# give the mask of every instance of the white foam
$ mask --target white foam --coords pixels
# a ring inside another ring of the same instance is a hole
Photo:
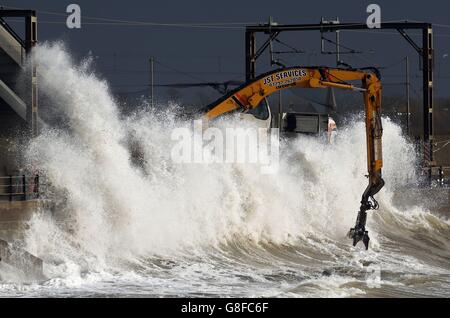
[[[80,64],[74,63],[61,43],[39,45],[35,55],[39,67],[40,89],[48,98],[49,113],[59,117],[58,126],[44,130],[29,146],[28,157],[30,166],[37,167],[50,183],[53,196],[65,200],[53,218],[43,213],[35,217],[27,237],[28,248],[47,261],[46,271],[56,285],[59,277],[72,277],[63,284],[74,286],[79,278],[86,282],[86,272],[117,272],[128,261],[138,262],[143,257],[182,257],[186,255],[198,255],[227,243],[237,241],[261,244],[295,245],[300,242],[335,261],[342,259],[354,252],[347,240],[344,235],[354,224],[362,193],[367,185],[366,173],[365,128],[361,120],[340,129],[339,136],[333,145],[326,145],[314,138],[299,136],[294,142],[284,145],[279,174],[263,176],[255,165],[229,165],[173,164],[170,159],[170,130],[186,123],[177,122],[170,111],[139,113],[127,118],[121,118],[115,102],[110,93],[106,82],[95,76],[88,60]],[[387,186],[377,196],[383,211],[405,217],[392,203],[392,192],[417,178],[413,172],[416,160],[413,147],[402,137],[401,129],[389,120],[384,118],[384,176]],[[140,147],[145,159],[143,168],[135,167],[129,155],[130,136]],[[374,248],[379,246],[377,221],[368,216]],[[336,296],[361,293],[356,288],[338,292]],[[213,269],[191,269],[187,272],[214,272]],[[325,289],[332,289],[334,284],[331,280]]]

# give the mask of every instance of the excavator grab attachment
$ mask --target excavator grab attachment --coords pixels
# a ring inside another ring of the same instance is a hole
[[[382,135],[383,131],[381,121],[381,89],[380,76],[378,70],[372,68],[362,69],[344,69],[320,67],[291,67],[280,69],[263,74],[239,87],[211,104],[202,110],[203,120],[207,122],[228,113],[239,111],[246,112],[258,106],[264,98],[280,90],[296,87],[303,88],[326,88],[331,87],[362,92],[364,97],[368,175],[369,183],[362,196],[360,209],[357,216],[355,227],[351,229],[348,235],[353,241],[354,247],[362,240],[367,250],[370,239],[366,230],[367,211],[378,209],[378,204],[374,197],[383,187],[385,183],[382,177]],[[350,81],[360,81],[362,86],[356,86]]]

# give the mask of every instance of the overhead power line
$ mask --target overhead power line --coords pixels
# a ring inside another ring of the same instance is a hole
[[[256,24],[255,22],[225,22],[203,23],[204,22],[196,23],[165,23],[149,21],[139,21],[116,19],[99,17],[85,16],[83,15],[83,19],[87,20],[102,21],[100,22],[83,22],[83,24],[111,25],[136,26],[151,26],[174,27],[197,28],[224,29],[245,29],[245,25]],[[62,16],[67,17],[66,13],[55,12],[51,11],[39,10],[35,11],[41,14],[48,15]],[[65,21],[39,21],[39,23],[48,23],[52,24],[65,23]],[[7,6],[3,6],[4,8],[13,9],[23,9],[23,8]]]
[[[371,30],[342,30],[340,32],[362,33],[369,33],[377,35],[399,35],[399,33],[398,32],[382,31],[375,31],[375,32]],[[438,37],[450,37],[450,34],[440,33],[434,33],[433,36]],[[420,33],[409,33],[409,35],[416,36],[422,36],[422,34]]]
[[[258,25],[258,22],[222,22],[206,23],[202,22],[198,23],[167,23],[148,21],[138,21],[108,18],[101,17],[83,16],[83,19],[92,20],[102,22],[83,22],[84,24],[95,25],[108,25],[115,26],[113,25],[134,26],[152,26],[171,27],[194,28],[219,29],[234,29],[239,30],[244,29],[248,25]],[[67,13],[43,10],[36,10],[36,12],[46,15],[62,16],[66,17]],[[423,21],[401,19],[403,20],[399,20],[383,21],[383,23],[408,22],[421,22]],[[433,26],[443,28],[450,28],[450,25],[437,23],[433,23]],[[39,21],[40,23],[57,24],[66,22],[52,21]],[[373,32],[370,30],[347,30],[347,32]],[[10,9],[25,9],[20,7],[7,6],[3,6],[3,8]],[[450,37],[450,34],[435,34],[435,36],[446,36]],[[398,34],[394,32],[382,32],[385,34]],[[355,24],[358,25],[366,25],[365,23]]]
[[[160,62],[159,60],[155,59],[154,58],[154,62],[159,65],[165,68],[180,74],[195,80],[205,81],[205,79],[194,75],[191,74],[193,73],[190,73],[183,71],[177,69],[173,67]]]

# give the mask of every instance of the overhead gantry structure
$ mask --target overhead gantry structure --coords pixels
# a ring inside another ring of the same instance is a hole
[[[423,128],[422,150],[423,162],[423,167],[426,171],[430,180],[438,174],[438,168],[434,158],[434,152],[433,148],[434,142],[433,109],[433,69],[434,65],[433,32],[433,28],[432,24],[423,22],[416,22],[401,21],[393,22],[380,23],[379,28],[369,28],[366,23],[328,23],[324,22],[316,24],[299,24],[283,25],[271,23],[256,25],[247,25],[245,33],[245,39],[246,81],[253,79],[257,76],[256,66],[257,61],[271,44],[281,33],[292,32],[318,31],[322,33],[329,32],[336,32],[342,30],[363,30],[370,31],[375,33],[379,30],[393,30],[398,32],[411,46],[419,55],[421,61],[421,65],[423,86],[423,118],[422,122]],[[421,31],[421,45],[416,43],[412,37],[406,32],[411,31]],[[264,34],[268,38],[258,47],[256,42],[257,38],[257,34]]]

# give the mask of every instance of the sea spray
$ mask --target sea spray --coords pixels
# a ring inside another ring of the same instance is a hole
[[[384,118],[384,177],[387,185],[377,196],[381,208],[379,217],[369,214],[368,228],[371,232],[373,249],[365,254],[359,254],[344,235],[354,223],[362,193],[367,185],[365,134],[364,124],[360,119],[340,128],[338,137],[332,146],[316,138],[300,135],[296,139],[282,142],[279,172],[274,175],[262,175],[258,166],[242,164],[175,164],[170,157],[171,145],[170,130],[180,127],[188,127],[190,123],[177,120],[170,108],[160,105],[150,111],[141,111],[127,117],[122,117],[105,81],[96,76],[88,59],[79,64],[73,61],[63,44],[41,44],[34,53],[39,68],[40,91],[48,102],[47,120],[52,123],[52,114],[58,119],[56,124],[50,125],[30,144],[27,155],[29,165],[38,168],[49,184],[50,199],[60,203],[53,214],[43,212],[34,218],[27,234],[28,248],[44,259],[51,277],[71,277],[96,273],[131,273],[125,263],[134,263],[132,273],[139,268],[149,275],[179,282],[188,291],[183,279],[190,279],[203,285],[205,279],[218,280],[219,284],[238,283],[241,276],[267,285],[269,275],[285,275],[294,270],[293,278],[308,277],[308,267],[314,272],[316,266],[356,266],[363,259],[384,259],[384,269],[399,267],[398,258],[386,253],[381,243],[385,241],[383,224],[387,217],[409,220],[408,214],[393,205],[392,192],[418,180],[415,171],[417,159],[412,146],[403,138],[400,127]],[[448,221],[437,219],[444,231],[448,231]],[[338,282],[347,281],[350,274],[341,274]],[[412,264],[403,264],[402,271],[412,270]],[[417,207],[421,215],[430,215],[425,209]],[[220,294],[220,288],[211,283],[211,289]],[[427,226],[430,221],[425,217],[421,221]],[[259,268],[258,273],[252,273],[252,267]],[[134,150],[139,153],[138,160],[133,155]],[[247,292],[261,294],[260,289]],[[292,293],[305,293],[304,288]]]

